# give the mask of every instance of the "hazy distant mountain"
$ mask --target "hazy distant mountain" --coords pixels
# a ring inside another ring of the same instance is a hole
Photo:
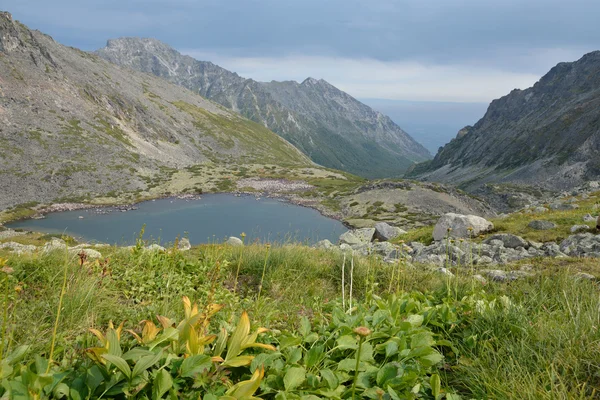
[[[53,202],[93,195],[98,196],[119,192],[139,192],[155,187],[171,177],[177,170],[203,163],[232,166],[239,164],[276,164],[288,166],[312,166],[312,162],[289,143],[264,127],[186,89],[150,75],[116,66],[95,55],[58,44],[50,37],[14,21],[9,13],[0,12],[0,188],[0,209],[26,202]]]
[[[246,117],[262,124],[288,140],[317,163],[329,167],[348,171],[366,177],[401,176],[412,163],[429,159],[430,153],[386,116],[374,110],[324,81],[310,78],[300,83],[290,81],[265,83],[243,78],[210,62],[199,61],[181,54],[169,46],[155,39],[122,38],[108,41],[107,46],[97,51],[98,55],[116,64],[153,74],[183,86],[240,113]]]
[[[439,181],[460,184],[470,189],[486,182],[517,182],[540,185],[550,188],[566,188],[578,185],[587,180],[600,178],[600,51],[595,51],[584,56],[576,62],[560,63],[553,68],[532,87],[525,90],[514,90],[509,94],[492,102],[484,116],[473,126],[466,127],[460,131],[457,137],[439,151],[433,160],[416,166],[409,176],[431,181]]]
[[[368,98],[359,100],[376,110],[382,112],[409,132],[413,138],[434,154],[443,146],[456,136],[456,132],[466,125],[473,125],[486,111],[488,103],[475,103],[428,101],[393,100]]]

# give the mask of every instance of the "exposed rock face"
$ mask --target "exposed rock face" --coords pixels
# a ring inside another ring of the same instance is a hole
[[[309,78],[301,83],[291,81],[279,82],[259,82],[241,77],[212,63],[200,61],[181,54],[169,46],[155,39],[121,38],[108,41],[107,46],[97,51],[98,55],[116,64],[153,74],[185,87],[242,114],[246,117],[267,127],[289,141],[318,164],[347,171],[370,178],[377,177],[401,176],[412,163],[429,159],[429,152],[386,116],[374,110],[323,80]]]
[[[396,238],[407,232],[397,227],[390,226],[390,225],[384,222],[380,222],[375,225],[375,229],[374,238],[380,241],[388,241]]]
[[[118,192],[134,192],[164,179],[168,171],[206,163],[233,165],[237,163],[266,163],[311,166],[310,160],[282,138],[267,129],[188,90],[150,75],[116,66],[95,55],[60,45],[47,35],[29,29],[16,21],[7,13],[0,13],[0,159],[0,209],[27,202],[56,202],[61,199]]]
[[[470,190],[486,182],[511,182],[535,184],[551,189],[575,187],[588,180],[597,179],[600,175],[600,112],[600,50],[585,55],[576,62],[560,63],[553,68],[532,87],[524,90],[515,89],[509,94],[491,103],[484,117],[465,133],[459,135],[440,150],[432,161],[415,167],[410,175],[424,180],[462,184]]]
[[[487,244],[490,243],[494,240],[498,240],[502,242],[503,246],[507,248],[513,248],[515,249],[520,247],[524,248],[528,248],[529,246],[528,242],[522,238],[518,236],[512,234],[508,234],[504,233],[505,234],[496,234],[489,237],[483,242]]]
[[[475,237],[482,233],[490,231],[494,227],[492,223],[484,218],[473,215],[463,215],[452,213],[447,213],[439,219],[434,228],[433,236],[434,240],[438,241],[442,240],[448,236],[455,238],[464,238]],[[472,227],[472,231],[468,229]]]

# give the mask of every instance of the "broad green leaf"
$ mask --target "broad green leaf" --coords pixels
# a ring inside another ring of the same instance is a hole
[[[361,362],[369,362],[374,360],[373,355],[373,348],[371,344],[367,342],[364,342],[361,347],[360,358]]]
[[[254,357],[252,356],[239,356],[231,359],[226,360],[222,365],[222,366],[233,367],[237,367],[250,365]]]
[[[149,350],[152,350],[159,345],[165,342],[170,341],[174,341],[178,340],[179,336],[179,332],[176,328],[170,327],[169,327],[164,330],[162,334],[158,335],[157,338],[150,343],[148,344]]]
[[[400,400],[400,398],[397,393],[393,390],[391,386],[388,386],[387,390],[389,395],[392,400]]]
[[[301,317],[300,326],[300,334],[304,337],[308,336],[311,332],[311,326],[310,322],[306,316]]]
[[[102,357],[106,360],[115,365],[115,367],[119,369],[127,378],[131,378],[131,370],[129,366],[126,361],[122,358],[113,354],[103,354]]]
[[[229,340],[228,345],[227,353],[225,359],[229,360],[239,355],[243,344],[250,331],[250,323],[249,319],[248,314],[244,311],[241,316],[239,322]]]
[[[197,374],[210,369],[212,366],[211,357],[207,355],[195,355],[185,359],[181,365],[181,377],[193,377]]]
[[[324,347],[323,345],[319,345],[311,348],[307,353],[305,357],[305,364],[307,368],[310,368],[318,364],[324,356]]]
[[[91,393],[93,393],[96,389],[105,379],[100,369],[96,364],[86,371],[85,382]]]
[[[286,373],[284,377],[284,385],[286,390],[289,391],[294,389],[301,385],[304,381],[306,377],[306,370],[302,367],[291,367]]]
[[[162,356],[162,350],[156,354],[145,356],[139,359],[134,366],[131,377],[134,378],[140,374],[148,369],[159,361]]]
[[[378,386],[385,387],[386,382],[391,379],[396,377],[397,375],[397,370],[398,370],[396,366],[390,363],[387,364],[378,370],[376,381]]]
[[[120,345],[120,341],[117,332],[113,329],[108,329],[106,337],[109,345],[108,350],[109,355],[114,355],[120,357],[122,354],[121,346]]]
[[[253,374],[250,380],[244,381],[239,382],[227,391],[226,394],[235,398],[239,400],[245,400],[249,398],[253,398],[252,396],[259,387],[263,377],[264,377],[264,368],[258,368]]]
[[[354,350],[358,348],[358,344],[356,339],[354,336],[350,335],[346,335],[339,337],[337,340],[337,347],[341,350],[351,349]]]
[[[145,356],[152,356],[156,353],[139,347],[135,347],[122,355],[122,358],[127,361],[131,360],[135,362],[136,361]]]
[[[168,371],[164,369],[160,369],[157,374],[155,378],[153,388],[154,386],[154,394],[156,399],[160,399],[165,393],[171,389],[173,385],[173,381],[171,376]]]
[[[23,359],[30,347],[30,346],[26,345],[23,345],[19,346],[8,355],[5,360],[11,365],[14,365]]]
[[[440,353],[439,353],[435,351],[430,354],[420,357],[419,356],[419,361],[425,366],[427,367],[432,366],[442,361],[443,357]]]
[[[416,328],[422,325],[424,318],[422,315],[416,314],[411,314],[413,315],[409,315],[406,319],[406,321],[410,323],[412,327]]]
[[[334,389],[338,387],[339,383],[339,381],[336,376],[331,370],[327,369],[322,369],[324,370],[320,370],[320,374],[323,379],[326,383],[329,389]]]
[[[433,396],[437,398],[440,394],[441,390],[441,380],[439,375],[437,374],[432,374],[430,378],[430,385],[432,392]]]
[[[346,358],[338,363],[338,367],[337,369],[341,371],[354,371],[356,366],[356,359],[348,358]],[[359,365],[359,369],[360,371],[360,367]]]
[[[429,332],[421,332],[416,334],[411,337],[411,348],[424,347],[428,346],[432,346],[435,344],[435,340],[433,338],[432,334]]]
[[[300,345],[302,343],[302,339],[298,337],[288,336],[284,336],[280,338],[279,342],[279,346],[280,350],[282,350],[289,347],[292,347]]]
[[[304,338],[304,342],[307,343],[312,343],[316,342],[319,338],[319,336],[316,332],[312,332]]]
[[[61,382],[55,386],[52,392],[55,398],[59,399],[65,397],[69,396],[69,388],[65,383]]]
[[[457,394],[449,393],[447,393],[446,396],[446,400],[461,400],[461,396]]]
[[[398,353],[398,344],[394,341],[388,341],[386,344],[385,349],[386,357],[388,358]]]

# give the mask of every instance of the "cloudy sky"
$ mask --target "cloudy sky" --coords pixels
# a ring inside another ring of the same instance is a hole
[[[600,1],[596,0],[227,0],[52,0],[3,0],[0,6],[28,25],[50,34],[61,43],[89,50],[101,48],[108,38],[123,36],[157,37],[185,53],[220,64],[245,76],[261,80],[302,80],[308,76],[323,78],[359,98],[373,98],[437,101],[487,102],[515,88],[526,88],[559,61],[575,60],[585,53],[599,47],[600,30],[598,20]]]
[[[600,48],[600,0],[261,0],[52,0],[2,0],[1,6],[24,23],[51,35],[59,42],[87,50],[103,47],[107,39],[123,36],[155,37],[198,59],[212,61],[241,75],[259,80],[302,80],[309,76],[324,79],[360,99],[379,99],[430,102],[488,103],[515,88],[527,88],[559,61],[575,61],[585,53]]]

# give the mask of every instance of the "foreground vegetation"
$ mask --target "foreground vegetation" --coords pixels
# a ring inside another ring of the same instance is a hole
[[[316,398],[430,399],[487,398],[593,398],[598,396],[600,352],[600,299],[595,282],[575,278],[577,270],[598,275],[598,261],[569,259],[535,260],[536,276],[507,284],[474,281],[470,267],[453,270],[457,279],[405,263],[385,264],[373,257],[359,258],[292,245],[277,247],[254,245],[238,248],[207,244],[184,253],[171,248],[165,252],[145,251],[140,244],[133,250],[104,248],[106,259],[93,261],[59,252],[18,256],[1,252],[3,299],[1,383],[6,398],[29,398],[239,398],[311,399]]]

